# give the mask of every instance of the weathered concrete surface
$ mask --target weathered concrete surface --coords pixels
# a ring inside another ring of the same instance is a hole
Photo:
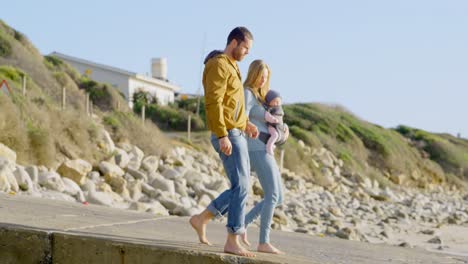
[[[296,233],[280,232],[272,232],[272,241],[288,254],[280,256],[259,253],[255,259],[242,258],[222,253],[222,248],[226,234],[223,224],[214,222],[208,226],[208,237],[216,245],[208,246],[199,244],[193,231],[188,223],[188,218],[172,217],[157,217],[147,214],[96,206],[35,198],[24,196],[8,196],[0,193],[0,264],[9,263],[131,263],[310,263],[468,263],[468,258],[438,254],[415,249],[411,249],[349,241],[336,238],[324,238]],[[258,232],[257,228],[249,228],[249,236],[253,243],[257,243]]]

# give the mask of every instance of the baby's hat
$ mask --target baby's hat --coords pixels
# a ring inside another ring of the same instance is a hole
[[[266,103],[268,104],[274,99],[278,97],[282,98],[281,97],[280,94],[278,94],[280,93],[274,90],[269,90],[266,95],[265,100]]]

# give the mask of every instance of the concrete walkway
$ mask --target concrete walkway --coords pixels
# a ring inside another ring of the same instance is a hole
[[[208,226],[208,237],[216,245],[208,246],[199,244],[194,231],[189,226],[187,217],[155,217],[149,214],[97,206],[36,198],[24,196],[0,194],[0,263],[100,263],[258,263],[413,263],[468,263],[468,258],[432,253],[416,249],[411,249],[349,241],[336,238],[322,238],[298,233],[280,232],[272,232],[272,242],[288,254],[279,256],[259,253],[256,258],[244,258],[222,253],[225,231],[224,225],[215,221]],[[249,238],[257,243],[258,229],[250,228]]]

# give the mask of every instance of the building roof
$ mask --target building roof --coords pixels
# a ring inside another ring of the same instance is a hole
[[[50,55],[67,60],[83,64],[88,65],[105,70],[121,74],[146,82],[167,88],[174,91],[177,91],[181,89],[179,86],[170,83],[166,81],[147,76],[115,67],[102,64],[83,59],[71,56],[61,53],[54,51]]]

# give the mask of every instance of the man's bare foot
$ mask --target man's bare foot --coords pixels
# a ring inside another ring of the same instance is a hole
[[[247,257],[255,257],[256,255],[252,252],[249,251],[241,246],[238,242],[237,235],[229,234],[228,233],[228,237],[226,243],[224,247],[224,252],[226,253]]]
[[[242,243],[243,243],[248,246],[251,246],[251,244],[248,240],[247,233],[247,231],[246,231],[241,235],[240,236]]]
[[[285,253],[276,248],[272,245],[269,243],[261,243],[263,244],[259,244],[257,248],[257,251],[260,252],[275,254],[283,254]]]
[[[194,228],[198,235],[199,239],[200,242],[204,244],[211,245],[213,245],[207,240],[206,235],[206,223],[205,223],[200,215],[195,215],[191,217],[189,223],[190,221],[191,226]]]

